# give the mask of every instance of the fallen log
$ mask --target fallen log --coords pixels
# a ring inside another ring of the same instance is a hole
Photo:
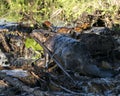
[[[102,77],[110,77],[114,76],[114,72],[113,71],[100,68],[96,65],[98,65],[98,63],[92,59],[87,48],[84,43],[85,42],[81,42],[75,39],[69,37],[65,35],[57,34],[53,34],[52,32],[48,32],[44,30],[40,29],[42,30],[34,30],[31,34],[31,36],[35,39],[39,40],[40,42],[44,42],[44,43],[49,50],[54,54],[52,55],[58,58],[56,59],[59,59],[61,65],[62,63],[62,67],[73,72],[76,72],[81,73],[85,75],[95,76]]]
[[[28,86],[22,82],[18,79],[11,76],[7,75],[3,72],[0,72],[0,79],[4,79],[4,81],[8,82],[8,84],[14,87],[22,92],[24,92],[31,95],[38,96],[42,96],[47,95],[50,93],[42,91],[35,88],[32,88]],[[7,93],[7,95],[8,95],[8,94]]]

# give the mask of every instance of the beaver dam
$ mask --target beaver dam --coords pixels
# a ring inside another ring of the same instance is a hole
[[[43,22],[40,27],[36,24],[31,28],[29,24],[23,23],[13,23],[4,21],[0,23],[0,96],[92,96],[116,96],[120,95],[120,29],[120,25],[113,22],[109,16],[109,18],[104,15],[98,12],[94,15],[86,14],[80,16],[82,17],[74,22],[74,26],[61,26],[63,27],[56,26],[51,22],[47,21]]]

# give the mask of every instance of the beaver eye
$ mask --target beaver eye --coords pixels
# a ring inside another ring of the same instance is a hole
[[[47,33],[45,33],[44,36],[47,37],[50,35]]]

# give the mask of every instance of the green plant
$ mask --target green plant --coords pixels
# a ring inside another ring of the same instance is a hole
[[[3,18],[8,18],[9,20],[13,19],[15,21],[20,21],[23,17],[24,19],[24,15],[20,13],[25,13],[30,15],[28,16],[32,16],[36,21],[41,22],[45,20],[49,20],[54,21],[54,19],[66,21],[70,21],[74,20],[79,17],[79,15],[86,11],[90,13],[96,10],[97,9],[101,9],[107,11],[112,11],[113,14],[110,15],[114,15],[116,10],[118,10],[120,2],[119,2],[115,0],[82,0],[0,0],[0,17]]]
[[[27,38],[25,42],[25,46],[28,48],[32,48],[35,53],[36,53],[36,56],[34,57],[33,58],[37,59],[35,58],[40,58],[43,52],[43,48],[33,39],[31,38]]]

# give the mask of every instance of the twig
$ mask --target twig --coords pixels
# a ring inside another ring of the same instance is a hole
[[[80,93],[72,91],[60,85],[57,85],[55,82],[51,81],[51,85],[52,83],[53,85],[62,89],[69,93],[73,94],[76,95],[74,94],[79,95],[86,95],[84,93]]]

